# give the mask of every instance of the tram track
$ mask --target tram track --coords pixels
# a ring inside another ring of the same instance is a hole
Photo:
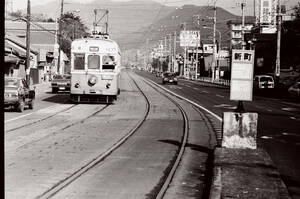
[[[162,185],[155,199],[163,199],[166,192],[169,186],[181,160],[184,154],[185,149],[189,135],[189,120],[187,115],[183,107],[177,102],[168,95],[162,91],[162,87],[152,82],[142,78],[144,82],[145,82],[155,90],[160,93],[174,103],[179,109],[184,119],[184,132],[181,146],[178,154],[170,171],[165,178],[165,180]],[[199,113],[200,116],[203,120],[209,132],[209,138],[208,143],[213,143],[214,137],[218,146],[220,143],[218,137],[220,137],[220,133],[216,125],[216,119],[208,113],[203,111],[198,107],[191,103],[187,101],[190,105],[191,104],[194,110]],[[213,153],[209,153],[206,165],[205,178],[205,185],[202,198],[209,198],[210,187],[212,180],[208,177],[212,175],[212,168],[211,170],[213,162]],[[179,97],[170,93],[169,93],[172,96]]]
[[[65,188],[74,181],[94,167],[99,164],[103,162],[111,153],[117,149],[139,129],[143,124],[146,120],[150,110],[150,102],[147,96],[134,79],[129,73],[131,79],[134,84],[138,89],[143,96],[146,102],[146,110],[143,119],[123,137],[116,142],[108,149],[103,153],[96,157],[74,172],[66,178],[57,183],[52,187],[36,198],[40,199],[49,198],[54,196]],[[174,175],[184,154],[189,135],[189,119],[187,114],[183,107],[174,99],[170,96],[166,94],[152,84],[142,79],[146,84],[165,97],[176,106],[179,110],[182,116],[183,120],[182,137],[181,142],[181,146],[179,146],[174,158],[170,161],[170,165],[165,170],[166,175],[161,178],[162,179],[159,183],[155,198],[160,199],[164,198],[164,195],[168,189]],[[193,106],[194,109],[200,113],[201,117],[207,117],[199,109]],[[212,123],[206,118],[207,126]]]
[[[131,137],[143,124],[147,119],[150,109],[150,102],[146,94],[139,86],[136,80],[129,74],[130,78],[141,94],[143,95],[146,102],[146,107],[144,115],[142,119],[125,135],[117,141],[111,145],[111,147],[107,149],[103,152],[97,156],[95,156],[78,169],[71,173],[66,177],[54,184],[35,198],[52,198],[61,191],[68,187],[71,183],[79,178],[97,165],[102,164],[105,159],[113,152],[117,149]],[[184,152],[189,135],[189,120],[187,115],[183,107],[174,99],[162,91],[159,91],[159,88],[155,88],[155,86],[148,83],[143,79],[146,83],[159,93],[166,97],[169,100],[179,109],[184,121],[183,122],[183,134],[181,140],[181,146],[178,146],[178,151],[175,152],[175,155],[164,172],[166,175],[162,177],[157,187],[159,187],[156,192],[156,198],[163,198],[165,193],[166,192],[180,162]],[[92,117],[98,113],[93,113],[93,114],[84,119],[85,120]],[[73,125],[68,125],[63,128],[66,129]],[[85,121],[81,121],[82,124]],[[76,122],[77,124],[80,122]]]
[[[68,111],[78,105],[79,104],[75,104],[62,110],[52,114],[48,116],[37,120],[29,123],[27,123],[23,125],[4,131],[7,133],[10,133],[19,129],[33,125],[46,120],[55,116],[61,113]]]
[[[140,128],[145,121],[149,113],[150,109],[150,103],[147,97],[133,78],[130,76],[135,85],[143,95],[146,102],[146,109],[144,115],[144,117],[124,136],[116,142],[108,149],[103,153],[93,159],[64,179],[60,181],[40,195],[35,198],[40,199],[45,199],[53,197],[57,193],[62,190],[82,175],[87,172],[95,166],[102,162],[114,151],[118,148],[130,137]]]

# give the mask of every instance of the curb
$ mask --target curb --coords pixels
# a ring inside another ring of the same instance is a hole
[[[285,185],[283,182],[277,169],[267,152],[262,149],[238,149],[220,148],[216,148],[214,154],[215,155],[213,173],[213,178],[210,193],[210,199],[233,198],[252,198],[256,199],[261,198],[280,198],[289,199],[291,198]]]

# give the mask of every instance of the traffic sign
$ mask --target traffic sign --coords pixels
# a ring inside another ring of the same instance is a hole
[[[230,96],[230,100],[243,101],[252,101],[253,83],[254,61],[254,51],[252,50],[232,50],[232,60],[231,79]]]

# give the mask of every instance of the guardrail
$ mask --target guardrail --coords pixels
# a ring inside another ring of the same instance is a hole
[[[200,77],[197,79],[193,79],[197,81],[210,83],[224,86],[229,87],[230,87],[230,80],[218,79],[214,79],[207,77]]]

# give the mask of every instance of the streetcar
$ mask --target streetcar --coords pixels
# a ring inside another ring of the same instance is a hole
[[[71,80],[70,97],[72,101],[77,102],[94,102],[92,101],[110,103],[115,101],[120,93],[120,70],[121,56],[119,47],[117,43],[109,38],[107,34],[103,35],[99,34],[100,35],[93,35],[89,37],[74,40],[71,45]]]

